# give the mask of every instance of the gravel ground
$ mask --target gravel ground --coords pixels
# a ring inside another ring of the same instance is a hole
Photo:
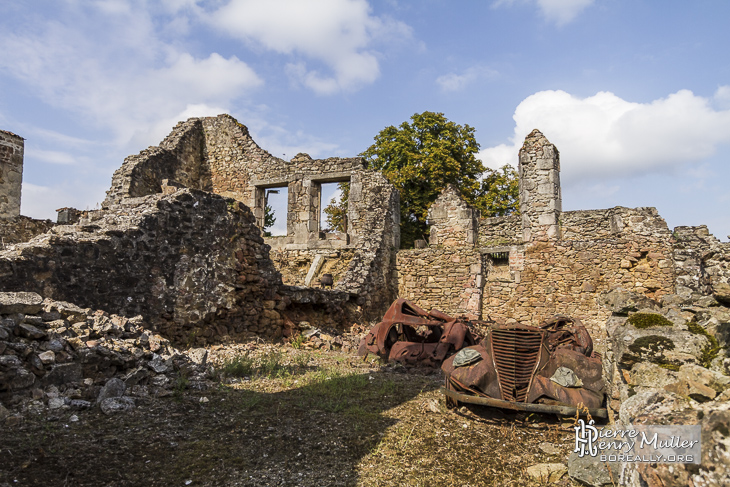
[[[367,362],[346,352],[296,349],[287,346],[246,344],[211,349],[209,381],[180,382],[171,396],[140,399],[133,411],[105,416],[97,407],[81,411],[68,409],[26,411],[20,422],[0,424],[0,487],[21,485],[146,486],[216,486],[415,486],[548,485],[527,475],[526,468],[539,463],[565,463],[572,446],[572,429],[555,418],[479,408],[447,410],[438,389],[442,382],[440,371],[396,367],[373,360]],[[566,475],[550,485],[574,486]]]

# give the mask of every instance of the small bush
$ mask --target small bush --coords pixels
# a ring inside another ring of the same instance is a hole
[[[254,359],[246,355],[242,355],[226,360],[221,367],[222,374],[229,377],[240,377],[251,376],[254,371]]]

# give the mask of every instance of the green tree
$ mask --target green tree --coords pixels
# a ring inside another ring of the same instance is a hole
[[[350,186],[349,182],[341,182],[337,185],[340,191],[340,196],[339,200],[332,198],[328,206],[324,208],[327,223],[330,231],[346,232],[347,220],[347,209],[349,194],[349,190]]]
[[[409,122],[402,123],[399,127],[389,126],[378,133],[374,139],[375,143],[362,153],[370,168],[378,170],[399,190],[401,203],[401,241],[403,247],[412,247],[414,240],[425,237],[428,232],[426,221],[428,208],[449,183],[457,184],[468,203],[475,204],[481,188],[479,177],[485,169],[476,155],[480,147],[474,136],[474,129],[468,125],[460,125],[450,121],[442,113],[424,112],[412,116]]]
[[[518,211],[519,201],[518,175],[514,168],[508,165],[504,165],[500,169],[496,170],[487,169],[482,177],[479,189],[475,197],[475,207],[480,210],[482,217],[505,216]]]
[[[264,219],[264,228],[263,237],[271,237],[272,233],[267,230],[274,225],[276,221],[275,215],[272,207],[266,202],[264,209],[265,210]]]

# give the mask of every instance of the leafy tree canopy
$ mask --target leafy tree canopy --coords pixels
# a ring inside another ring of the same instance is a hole
[[[369,168],[380,171],[399,190],[401,206],[401,243],[404,248],[412,247],[414,240],[427,237],[428,231],[426,223],[428,209],[449,183],[455,184],[467,202],[481,211],[483,216],[497,216],[509,214],[517,209],[517,176],[515,170],[506,165],[498,171],[486,169],[476,155],[480,147],[474,136],[474,129],[468,125],[460,125],[448,120],[443,113],[423,112],[412,117],[398,127],[390,126],[380,131],[374,139],[375,143],[361,154],[366,160]],[[347,196],[343,190],[343,197],[339,203],[333,202],[325,210],[330,227],[340,230],[342,215],[346,212]]]

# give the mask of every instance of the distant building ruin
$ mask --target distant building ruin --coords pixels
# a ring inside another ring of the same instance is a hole
[[[14,218],[20,215],[20,207],[24,148],[24,139],[21,137],[11,132],[0,130],[0,219]]]

